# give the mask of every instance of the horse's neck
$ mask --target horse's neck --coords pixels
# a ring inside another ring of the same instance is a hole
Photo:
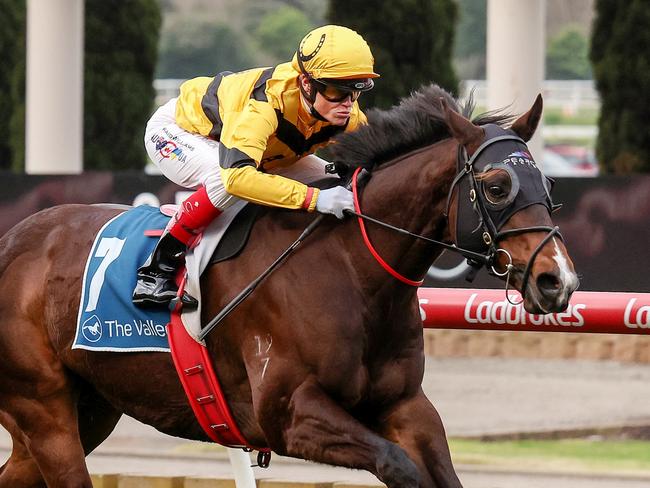
[[[387,163],[386,167],[375,172],[362,192],[362,212],[368,215],[414,233],[435,239],[448,239],[447,223],[444,215],[448,191],[456,171],[455,164],[455,154],[451,146],[453,142],[447,140],[414,153],[395,163]],[[383,258],[411,279],[420,279],[440,252],[424,241],[389,230],[380,228],[370,223],[368,227],[368,234]]]

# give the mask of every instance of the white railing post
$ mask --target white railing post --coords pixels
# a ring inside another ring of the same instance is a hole
[[[227,448],[228,453],[233,471],[236,487],[237,488],[256,488],[255,478],[252,467],[249,454],[241,449]]]

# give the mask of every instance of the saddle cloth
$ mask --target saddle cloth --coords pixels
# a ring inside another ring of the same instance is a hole
[[[167,206],[166,216],[158,207],[140,206],[119,214],[104,225],[97,235],[87,259],[83,280],[75,340],[71,348],[101,351],[128,352],[169,352],[169,346],[165,327],[170,321],[170,311],[166,309],[145,309],[134,306],[131,301],[131,295],[136,283],[136,269],[144,263],[157,242],[159,233],[153,232],[155,238],[144,234],[148,231],[163,231],[174,211]],[[194,249],[188,252],[186,258],[186,290],[200,301],[200,289],[199,280],[221,238],[236,215],[246,204],[242,201],[231,206],[210,225]],[[182,321],[190,336],[195,340],[200,330],[200,304],[198,310],[182,313]]]

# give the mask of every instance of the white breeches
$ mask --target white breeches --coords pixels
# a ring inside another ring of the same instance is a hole
[[[218,142],[198,134],[188,132],[176,125],[175,116],[176,97],[157,109],[147,124],[144,139],[146,151],[151,160],[169,180],[185,188],[196,189],[201,186],[205,186],[209,198],[216,208],[223,209],[233,204],[238,199],[224,190],[220,175]],[[284,176],[307,184],[322,179],[327,176],[324,169],[326,161],[314,155],[308,155],[287,168],[279,168],[270,172]]]

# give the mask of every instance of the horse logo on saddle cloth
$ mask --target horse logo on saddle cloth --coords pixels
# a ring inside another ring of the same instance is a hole
[[[185,290],[200,301],[197,309],[185,311],[176,306],[173,310],[135,307],[132,302],[131,293],[135,285],[137,268],[147,259],[175,210],[173,206],[154,207],[140,206],[119,214],[104,225],[98,232],[88,257],[84,273],[75,340],[71,349],[120,352],[171,352],[180,379],[198,421],[213,441],[231,447],[255,448],[246,442],[237,427],[223,396],[209,359],[205,343],[198,338],[201,328],[200,276],[210,263],[228,259],[238,254],[246,242],[256,214],[256,206],[241,201],[228,208],[204,233],[192,251],[187,254],[185,269],[179,272],[179,293]],[[257,459],[260,466],[268,465],[270,451],[263,449]],[[228,237],[222,240],[229,228]]]

